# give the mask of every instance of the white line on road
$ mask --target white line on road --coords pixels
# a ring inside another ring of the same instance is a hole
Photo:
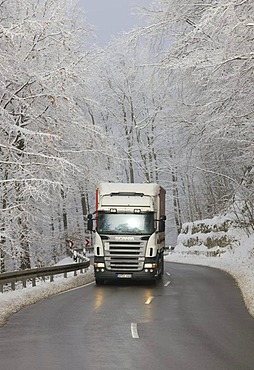
[[[166,272],[166,275],[170,276],[172,275],[168,272]]]
[[[137,329],[137,323],[131,323],[131,333],[133,338],[139,338],[138,332]]]
[[[95,281],[91,281],[93,282],[85,283],[84,285],[73,288],[71,288],[65,291],[60,292],[56,294],[54,294],[55,296],[60,295],[76,290],[86,287],[90,285],[95,284]]]
[[[154,298],[154,296],[150,296],[152,297],[149,297],[145,303],[147,305],[151,303],[151,302]]]
[[[164,285],[164,287],[168,286],[171,282],[172,281],[167,281]]]

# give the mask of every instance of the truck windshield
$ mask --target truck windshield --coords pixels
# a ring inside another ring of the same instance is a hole
[[[155,230],[154,213],[139,214],[129,214],[109,213],[99,212],[98,215],[97,232],[103,234],[103,233],[110,234],[146,234],[151,235]]]

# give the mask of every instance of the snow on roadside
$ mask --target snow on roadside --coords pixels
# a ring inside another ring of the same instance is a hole
[[[248,237],[238,229],[233,231],[239,242],[240,245],[216,257],[208,257],[204,255],[192,255],[185,253],[191,249],[180,245],[176,246],[175,250],[164,259],[169,262],[186,263],[198,265],[202,265],[220,269],[227,272],[234,278],[242,293],[243,298],[250,315],[254,317],[254,233]]]
[[[239,246],[222,254],[221,256],[213,257],[207,257],[203,255],[195,255],[185,254],[191,249],[179,244],[172,253],[165,257],[165,261],[171,262],[186,263],[208,266],[220,269],[229,273],[235,280],[241,290],[245,304],[250,314],[254,317],[254,233],[248,238],[239,230],[233,232],[237,234],[237,238],[239,241]],[[37,284],[37,287],[30,287],[0,294],[0,326],[4,324],[11,315],[17,312],[26,306],[37,302],[42,299],[83,285],[90,282],[94,281],[94,276],[92,267],[90,267],[86,273],[66,278],[56,276],[54,282]],[[59,264],[67,264],[74,262],[69,257],[59,262]]]
[[[37,287],[29,287],[3,293],[2,295],[0,292],[0,326],[6,323],[6,322],[11,315],[19,311],[26,306],[36,303],[42,299],[47,298],[56,294],[75,288],[80,287],[90,282],[94,281],[94,277],[93,268],[89,266],[89,269],[84,273],[77,276],[70,276],[70,272],[68,277],[64,278],[62,274],[55,277],[54,282],[45,282],[37,283]],[[58,263],[60,265],[69,264],[74,261],[68,257]]]

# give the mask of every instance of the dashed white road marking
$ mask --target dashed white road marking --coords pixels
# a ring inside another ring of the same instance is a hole
[[[172,275],[168,272],[166,272],[166,275],[170,276]]]
[[[150,296],[152,297],[149,297],[145,303],[147,305],[151,303],[151,302],[154,298],[154,296]]]
[[[172,281],[167,281],[164,285],[164,287],[168,286],[171,282]]]
[[[131,323],[131,333],[133,338],[139,338],[138,332],[137,329],[137,323]]]

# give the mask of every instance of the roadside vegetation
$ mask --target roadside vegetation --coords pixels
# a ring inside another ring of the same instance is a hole
[[[92,27],[72,1],[58,0],[33,2],[28,0],[9,0],[0,2],[0,115],[0,272],[56,263],[66,252],[66,241],[73,240],[80,246],[86,237],[86,216],[93,212],[95,188],[99,181],[130,182],[157,182],[167,190],[167,244],[176,244],[177,237],[185,223],[214,217],[229,211],[234,213],[234,221],[248,238],[254,233],[254,99],[253,92],[254,44],[254,6],[252,0],[207,1],[201,4],[194,1],[154,0],[150,9],[136,9],[143,25],[120,37],[101,49],[94,43]]]

